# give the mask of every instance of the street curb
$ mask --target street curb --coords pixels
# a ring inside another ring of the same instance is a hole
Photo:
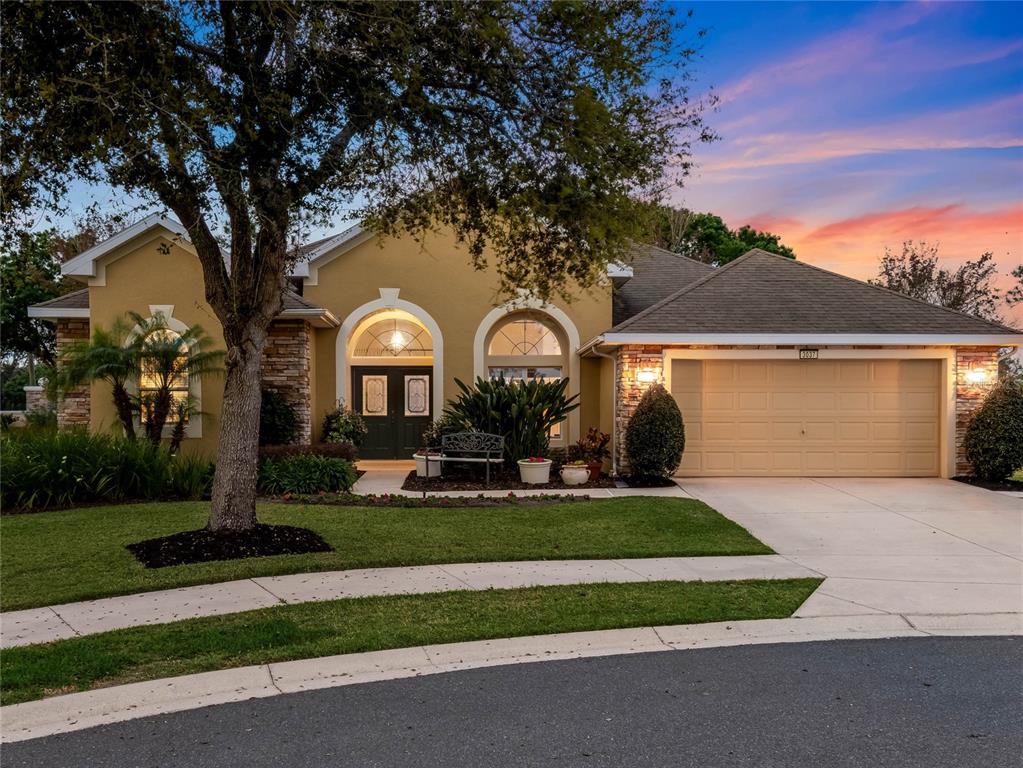
[[[150,716],[303,691],[503,665],[653,652],[759,644],[906,637],[982,635],[1023,635],[1023,613],[920,615],[876,614],[725,622],[568,633],[434,645],[258,665],[130,684],[54,697],[0,708],[0,743],[12,743]]]

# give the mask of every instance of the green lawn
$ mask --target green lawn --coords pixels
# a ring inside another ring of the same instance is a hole
[[[204,526],[209,504],[200,502],[155,503],[77,509],[0,517],[0,610],[10,610],[248,577],[342,569],[443,563],[550,559],[771,554],[771,550],[740,527],[699,501],[675,498],[635,497],[546,506],[443,509],[362,508],[319,505],[262,504],[258,513],[262,522],[311,527],[335,548],[335,552],[245,559],[147,570],[124,548],[127,544],[180,531]]]
[[[117,631],[61,641],[0,651],[3,674],[0,686],[0,703],[5,705],[76,690],[254,664],[420,645],[573,631],[749,619],[788,617],[818,587],[819,579],[716,582],[659,582],[579,585],[363,598],[293,605]]]
[[[1020,470],[1013,474],[1010,479],[1021,482],[1023,482],[1023,469]]]

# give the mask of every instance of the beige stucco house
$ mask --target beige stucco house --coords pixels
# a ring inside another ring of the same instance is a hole
[[[303,440],[316,440],[323,415],[341,399],[363,414],[370,427],[364,458],[406,458],[419,444],[420,432],[456,392],[455,380],[487,375],[568,377],[581,405],[553,435],[552,446],[567,446],[591,425],[615,435],[615,470],[628,470],[620,437],[645,388],[662,381],[680,403],[689,437],[681,475],[949,476],[969,471],[961,449],[964,424],[996,378],[998,348],[1023,344],[1022,332],[911,299],[804,264],[756,250],[719,269],[656,248],[640,246],[595,289],[577,292],[572,301],[539,302],[525,295],[508,304],[496,301],[496,276],[471,269],[465,249],[451,236],[384,238],[355,227],[303,248],[282,313],[272,327],[264,362],[264,385],[280,392],[298,407]],[[181,224],[154,214],[66,263],[62,272],[84,283],[81,290],[31,308],[30,315],[57,323],[58,347],[114,322],[130,309],[145,316],[163,313],[173,328],[200,324],[217,339],[220,325],[204,298],[201,268]],[[100,383],[65,396],[57,407],[61,425],[88,423],[93,430],[113,430],[116,421],[106,386]],[[220,381],[208,379],[187,384],[204,414],[188,424],[189,450],[215,451],[222,396]]]

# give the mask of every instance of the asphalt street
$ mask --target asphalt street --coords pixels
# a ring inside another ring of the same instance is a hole
[[[5,746],[0,756],[4,768],[28,766],[123,766],[211,768],[215,766],[422,766],[450,768],[493,766],[597,766],[730,768],[734,766],[896,766],[1020,768],[1023,754],[1023,638],[918,638],[734,647],[516,665],[314,691],[142,719]]]

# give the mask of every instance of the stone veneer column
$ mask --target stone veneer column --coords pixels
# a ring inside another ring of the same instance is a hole
[[[989,347],[957,347],[956,355],[955,380],[956,384],[955,399],[955,444],[956,452],[955,475],[967,475],[972,473],[972,467],[966,458],[964,444],[966,428],[973,412],[977,410],[998,378],[998,349]],[[975,383],[967,380],[967,373],[971,371],[984,371],[986,377],[982,383]]]
[[[312,335],[310,327],[304,320],[274,321],[269,328],[262,364],[262,382],[264,388],[274,390],[295,406],[298,419],[297,443],[309,444],[312,438],[311,419],[311,393],[310,370]]]
[[[88,426],[90,422],[91,399],[90,385],[62,393],[57,404],[57,422],[59,428],[75,426]],[[58,357],[72,343],[83,340],[88,340],[90,333],[89,321],[85,319],[58,319],[56,327],[56,348]]]
[[[46,411],[53,410],[53,404],[48,398],[46,394],[45,387],[41,385],[29,385],[22,387],[25,393],[26,401],[25,412]]]
[[[616,437],[614,450],[616,454],[619,474],[628,474],[629,468],[625,447],[625,430],[643,395],[653,383],[663,383],[663,348],[658,345],[626,345],[618,348],[615,375],[617,413],[615,415],[615,427]],[[655,381],[639,381],[639,371],[650,371]]]

